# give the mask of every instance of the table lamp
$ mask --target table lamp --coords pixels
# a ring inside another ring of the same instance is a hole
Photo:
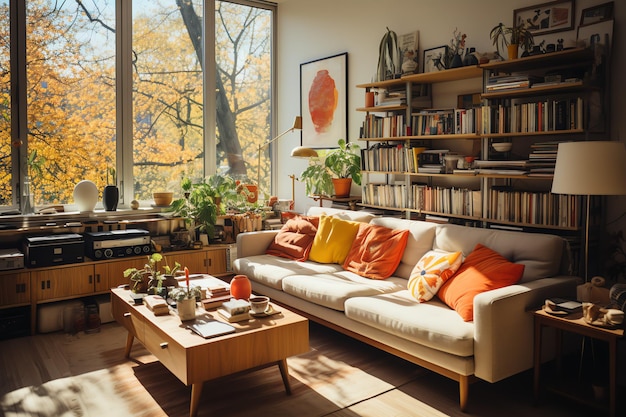
[[[307,158],[318,157],[319,155],[314,149],[301,146],[298,146],[291,151],[291,157],[309,159]],[[295,207],[295,181],[297,178],[293,174],[289,176],[292,181],[292,202]]]
[[[562,194],[581,195],[586,196],[585,241],[585,282],[588,282],[589,248],[590,196],[626,195],[626,149],[623,143],[616,141],[581,141],[559,143],[551,193]]]

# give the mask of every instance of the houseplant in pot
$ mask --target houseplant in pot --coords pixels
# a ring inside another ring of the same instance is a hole
[[[352,181],[361,186],[361,169],[360,148],[354,143],[349,144],[343,139],[338,139],[339,148],[329,151],[326,156],[324,162],[325,167],[330,171],[335,191],[334,195],[337,197],[349,197],[350,191]]]
[[[166,294],[166,290],[168,286],[172,286],[176,287],[178,285],[174,275],[180,268],[180,264],[176,261],[173,267],[169,265],[166,258],[161,253],[153,253],[147,257],[148,261],[141,269],[137,268],[129,268],[124,271],[124,277],[129,278],[132,285],[131,287],[132,293],[149,293],[161,295],[165,298]],[[159,263],[163,261],[162,272],[159,268]]]
[[[184,267],[186,286],[184,287],[179,287],[175,288],[169,292],[168,297],[170,299],[176,301],[176,305],[181,322],[182,321],[195,319],[196,315],[196,302],[201,296],[201,291],[199,287],[190,285],[189,272],[188,268]]]
[[[327,152],[323,159],[316,158],[312,159],[312,163],[301,173],[300,178],[305,183],[307,195],[315,195],[345,197],[349,196],[352,181],[359,185],[361,184],[361,170],[360,151],[358,145],[353,143],[349,144],[343,139],[339,139],[338,142],[339,147]]]
[[[190,178],[184,178],[181,184],[181,188],[184,196],[173,201],[169,210],[176,216],[183,217],[193,233],[193,241],[197,240],[196,232],[208,234],[209,237],[213,237],[215,225],[217,220],[218,207],[215,202],[216,194],[216,188],[205,179],[197,183],[192,183]]]
[[[516,59],[518,56],[518,48],[521,46],[526,52],[530,52],[534,44],[533,34],[528,30],[523,22],[518,25],[510,26],[506,26],[502,23],[500,23],[493,28],[490,33],[490,37],[500,56],[503,56],[500,50],[501,46],[503,50],[506,47],[508,51],[508,55],[509,59]]]

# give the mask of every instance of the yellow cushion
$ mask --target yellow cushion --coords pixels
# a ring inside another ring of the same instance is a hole
[[[319,227],[315,236],[309,255],[309,260],[321,263],[330,263],[343,264],[359,229],[360,223],[341,219],[329,216],[320,216]]]
[[[433,298],[444,283],[459,269],[463,258],[461,252],[453,252],[453,253],[433,251],[435,250],[426,253],[415,266],[412,271],[408,283],[408,288],[412,295],[420,302],[426,302]]]

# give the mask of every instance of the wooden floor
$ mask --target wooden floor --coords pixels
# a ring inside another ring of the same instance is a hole
[[[251,416],[280,416],[382,417],[387,416],[508,416],[571,417],[603,415],[547,393],[540,405],[534,407],[532,399],[532,373],[526,372],[496,384],[477,382],[470,387],[470,399],[467,414],[458,410],[458,385],[454,382],[311,322],[310,336],[311,352],[288,359],[292,382],[292,396],[286,396],[278,368],[274,367],[205,383],[198,416]],[[13,416],[183,416],[188,415],[190,388],[185,386],[140,345],[134,344],[130,361],[123,357],[125,330],[114,323],[103,325],[99,333],[70,335],[61,332],[0,341],[0,415]]]

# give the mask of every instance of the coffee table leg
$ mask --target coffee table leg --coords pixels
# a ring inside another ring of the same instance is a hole
[[[290,384],[289,377],[288,367],[286,359],[281,359],[283,360],[278,361],[278,364],[285,388],[287,395],[291,395],[291,388]]]
[[[203,387],[203,383],[201,382],[192,384],[191,396],[190,405],[190,417],[195,417],[197,414],[198,408]]]
[[[125,350],[125,357],[128,358],[130,357],[130,353],[132,348],[132,346],[134,339],[134,335],[129,331],[127,335],[127,338]]]

